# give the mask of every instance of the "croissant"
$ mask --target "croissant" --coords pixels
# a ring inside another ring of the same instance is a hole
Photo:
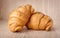
[[[40,12],[35,12],[31,17],[28,23],[27,24],[27,28],[37,30],[48,30],[46,31],[50,30],[53,24],[53,23],[52,19],[48,16]]]
[[[31,15],[34,11],[34,10],[31,5],[28,4],[24,6],[19,6],[16,10],[12,10],[9,16],[9,18],[8,25],[10,29],[12,32],[21,31],[25,25],[28,21]]]

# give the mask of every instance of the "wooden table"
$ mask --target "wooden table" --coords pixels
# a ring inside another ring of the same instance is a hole
[[[34,30],[30,30],[24,29],[23,31],[14,33],[9,30],[8,25],[6,20],[2,20],[4,21],[0,21],[0,38],[60,38],[60,28],[59,30],[60,27],[56,25],[53,25],[53,27],[51,31],[44,31],[38,30],[40,31]]]

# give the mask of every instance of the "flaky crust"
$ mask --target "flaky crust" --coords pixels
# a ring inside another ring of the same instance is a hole
[[[31,16],[32,12],[34,12],[34,10],[31,5],[28,4],[24,6],[20,6],[15,10],[11,11],[10,16],[9,14],[9,18],[8,25],[9,27],[12,32],[21,31],[22,30],[24,26],[27,22],[28,21],[30,16]]]
[[[48,30],[46,31],[50,30],[53,24],[53,23],[52,19],[48,16],[40,12],[37,12],[31,16],[30,20],[27,25],[29,29],[40,30]]]

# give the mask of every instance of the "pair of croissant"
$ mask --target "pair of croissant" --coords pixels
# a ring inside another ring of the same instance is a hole
[[[48,30],[46,31],[50,30],[53,24],[53,23],[52,19],[48,16],[43,14],[44,13],[38,12],[34,12],[34,8],[30,5],[28,4],[24,6],[19,6],[16,10],[12,10],[9,16],[9,18],[8,25],[11,31],[14,32],[23,30],[24,25],[25,26],[29,29],[40,30]]]

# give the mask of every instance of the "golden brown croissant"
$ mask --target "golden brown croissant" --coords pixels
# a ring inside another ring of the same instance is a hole
[[[41,30],[48,30],[46,31],[50,30],[53,24],[53,23],[52,19],[48,16],[43,14],[44,13],[38,12],[37,12],[33,14],[30,19],[28,23],[27,24],[27,28],[36,30],[40,29]]]
[[[19,6],[17,9],[12,11],[9,17],[8,25],[10,29],[12,32],[21,31],[22,30],[24,26],[27,22],[29,19],[29,18],[34,11],[34,10],[31,5],[28,4],[24,6]]]

